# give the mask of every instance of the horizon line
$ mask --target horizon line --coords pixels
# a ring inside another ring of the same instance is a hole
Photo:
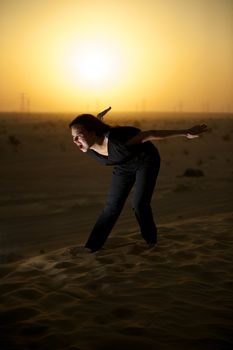
[[[171,114],[219,114],[233,114],[233,111],[203,111],[199,110],[195,111],[187,110],[178,111],[174,110],[139,110],[115,110],[117,111],[111,110],[111,113],[114,114],[130,113],[143,114],[141,113],[149,114],[156,113],[156,114],[160,113]],[[95,114],[96,110],[84,112],[85,111],[45,111],[47,110],[41,111],[19,111],[11,110],[13,111],[4,110],[0,110],[1,115],[2,114],[6,113],[7,114],[13,113],[14,114],[23,114],[27,115],[40,114],[74,114],[74,115],[87,113],[88,114]]]

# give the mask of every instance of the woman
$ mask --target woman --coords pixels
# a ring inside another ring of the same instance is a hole
[[[93,229],[85,245],[91,252],[98,251],[104,244],[108,237],[120,214],[127,198],[134,184],[133,208],[143,237],[150,248],[157,243],[157,230],[150,204],[160,166],[160,157],[157,149],[151,141],[155,140],[159,140],[170,137],[181,137],[194,138],[207,129],[206,125],[196,125],[190,129],[178,130],[154,130],[142,131],[136,127],[126,126],[112,127],[106,124],[102,120],[104,115],[110,108],[102,112],[96,117],[89,114],[83,114],[74,119],[69,125],[72,135],[74,143],[78,146],[81,151],[86,153],[104,165],[109,165],[114,166],[111,183],[107,197],[106,204]],[[74,247],[69,250],[74,255],[79,251],[80,247]]]

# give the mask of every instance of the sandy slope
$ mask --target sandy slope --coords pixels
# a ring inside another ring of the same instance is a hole
[[[1,221],[0,244],[0,308],[1,350],[54,349],[78,350],[137,349],[181,350],[186,349],[220,350],[231,349],[233,342],[232,332],[233,284],[232,264],[233,248],[232,229],[233,221],[232,188],[233,170],[232,147],[232,118],[223,121],[209,120],[212,129],[210,133],[192,144],[182,140],[163,142],[158,145],[162,158],[162,167],[152,205],[156,214],[159,230],[159,245],[154,249],[148,250],[143,241],[132,213],[129,200],[118,224],[103,249],[95,254],[81,253],[73,259],[66,251],[67,246],[85,241],[104,201],[112,169],[101,168],[76,152],[65,131],[66,121],[56,122],[39,120],[27,121],[2,118],[0,128],[1,175],[0,180],[1,189],[0,206]],[[187,124],[185,120],[157,121],[160,128],[181,127]],[[201,169],[205,176],[198,178],[188,178],[180,176],[189,167]],[[12,134],[21,142],[16,145],[12,144]]]
[[[106,244],[106,249],[94,254],[82,253],[74,259],[63,249],[30,258],[10,257],[18,261],[8,262],[9,256],[1,264],[1,298],[2,310],[0,318],[3,335],[1,349],[117,349],[121,348],[138,349],[229,349],[233,341],[232,332],[232,253],[233,241],[229,226],[233,224],[231,212],[212,216],[211,222],[207,217],[174,222],[160,227],[161,238],[157,248],[150,250],[146,249],[137,232],[120,232]]]

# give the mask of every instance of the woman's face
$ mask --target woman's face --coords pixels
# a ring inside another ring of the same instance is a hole
[[[89,132],[83,127],[78,125],[76,126],[72,126],[71,129],[71,133],[73,138],[73,142],[77,145],[82,152],[87,152],[90,147],[95,143],[96,137],[95,133],[93,132]]]

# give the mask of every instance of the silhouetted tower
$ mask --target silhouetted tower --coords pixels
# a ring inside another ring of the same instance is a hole
[[[183,102],[184,101],[180,100],[178,105],[178,109],[181,114],[183,111]]]
[[[226,113],[230,113],[231,111],[231,109],[230,104],[226,104]]]
[[[141,104],[141,111],[144,112],[146,111],[146,103],[147,103],[146,99],[142,99]]]
[[[30,112],[30,99],[28,96],[26,99],[26,110],[29,115]]]
[[[209,111],[209,103],[207,102],[203,102],[202,107],[202,112],[204,113],[208,113]]]
[[[23,113],[25,112],[25,94],[23,93],[21,93],[20,100],[20,112]]]

